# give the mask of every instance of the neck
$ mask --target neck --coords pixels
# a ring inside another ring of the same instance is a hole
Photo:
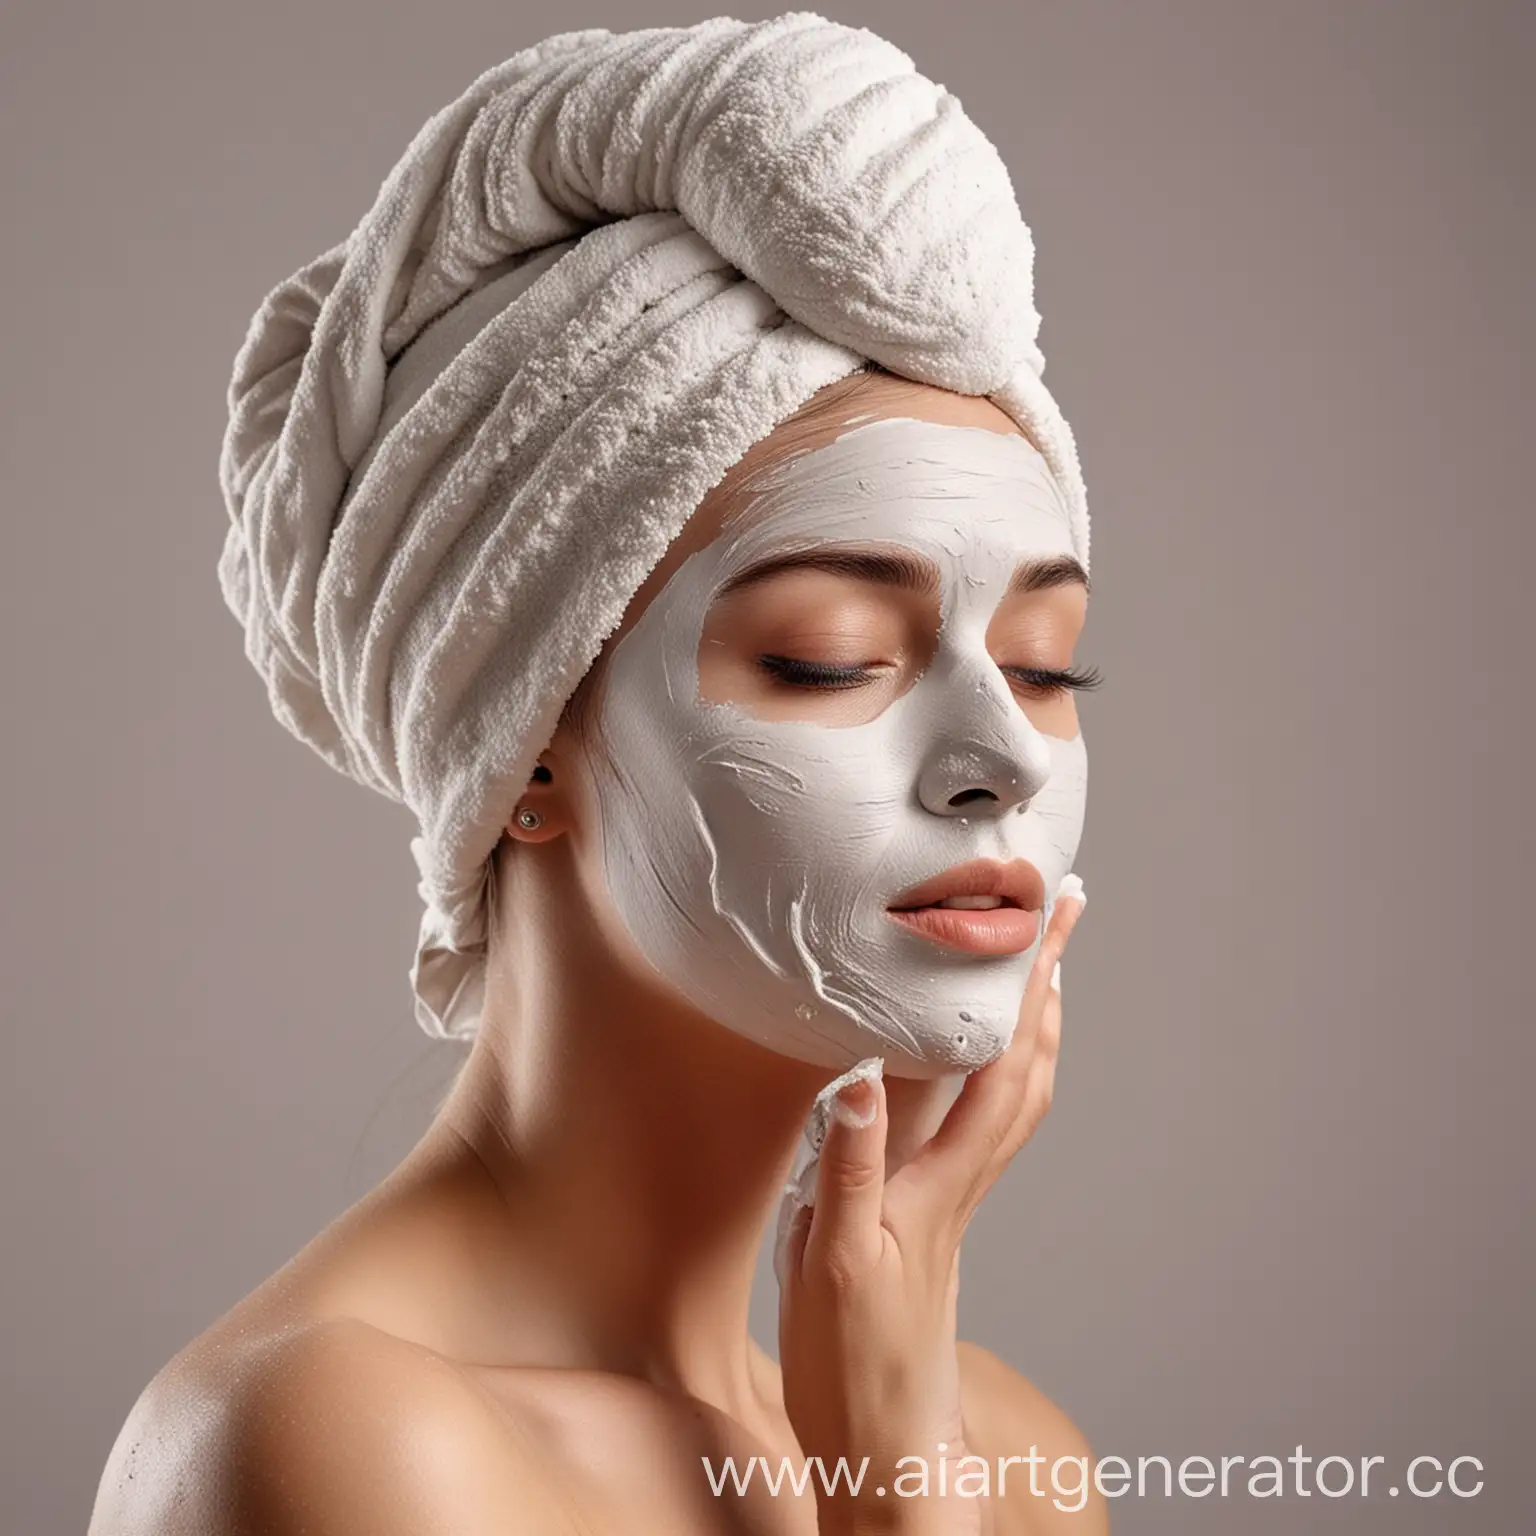
[[[556,928],[547,920],[521,934],[498,934],[480,1039],[433,1132],[479,1166],[502,1229],[499,1292],[520,1297],[509,1343],[521,1363],[605,1370],[638,1377],[725,1407],[752,1400],[757,1378],[747,1316],[761,1241],[775,1215],[813,1097],[839,1069],[806,1065],[738,1036],[690,1007],[641,965],[626,963],[582,921]],[[943,1083],[891,1084],[892,1139],[897,1158],[942,1113]],[[509,907],[522,913],[591,915],[585,902],[548,888],[513,890]],[[519,872],[518,885],[548,884],[548,862],[537,873]]]

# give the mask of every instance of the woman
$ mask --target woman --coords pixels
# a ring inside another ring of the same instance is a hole
[[[237,361],[221,477],[233,520],[220,576],[280,719],[335,765],[413,809],[426,914],[412,980],[423,1025],[475,1043],[436,1121],[396,1172],[173,1360],[133,1408],[104,1474],[91,1530],[99,1536],[146,1532],[1103,1531],[1081,1436],[1062,1412],[999,1360],[954,1338],[959,1240],[972,1211],[1047,1108],[1060,1033],[1059,961],[1083,901],[1073,875],[1087,772],[1072,694],[1095,680],[1072,665],[1087,597],[1087,516],[1071,435],[1039,379],[1027,238],[999,160],[953,101],[879,38],[796,14],[770,22],[557,37],[491,71],[423,130],[354,234],[268,298]],[[777,1209],[781,1368],[750,1340],[746,1311],[759,1238]],[[761,1473],[812,1464],[801,1493]]]

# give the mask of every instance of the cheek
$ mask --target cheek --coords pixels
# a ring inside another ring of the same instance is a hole
[[[1019,697],[1024,713],[1034,728],[1047,736],[1069,739],[1080,735],[1080,724],[1075,698],[1068,692],[1053,698],[1035,699],[1029,697],[1027,692],[1021,690]]]
[[[625,857],[624,846],[637,843],[636,830],[645,824],[645,808],[634,803],[631,787],[636,781],[635,759],[611,750],[604,735],[594,727],[581,733],[574,743],[565,785],[571,797],[572,825],[569,833],[575,877],[585,895],[588,910],[600,917],[610,911],[618,894],[616,887],[624,882],[624,872],[636,863],[632,855]]]
[[[692,790],[703,820],[717,844],[721,869],[754,866],[758,875],[795,867],[869,863],[883,850],[909,789],[910,771],[891,748],[888,732],[871,725],[837,729],[814,725],[800,730],[753,729],[759,724],[730,705],[715,718],[731,720],[731,728],[719,736],[700,759]]]

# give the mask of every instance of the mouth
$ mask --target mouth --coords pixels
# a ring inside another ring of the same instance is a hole
[[[1043,877],[1033,865],[1022,858],[1007,862],[980,858],[954,867],[897,895],[887,906],[889,916],[904,927],[946,947],[969,953],[998,956],[1022,953],[1034,943],[1039,934],[1045,898]]]

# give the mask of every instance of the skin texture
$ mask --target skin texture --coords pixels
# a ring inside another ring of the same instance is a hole
[[[783,1373],[747,1333],[748,1304],[758,1244],[775,1211],[810,1104],[831,1073],[766,1051],[690,1009],[633,951],[604,891],[582,749],[583,721],[604,676],[600,656],[522,799],[544,817],[533,833],[511,824],[498,856],[499,901],[484,1027],[452,1092],[418,1146],[388,1178],[172,1360],[130,1412],[102,1477],[90,1536],[183,1536],[597,1532],[1042,1532],[1107,1530],[1102,1500],[1073,1515],[1028,1494],[1026,1469],[1014,1467],[1005,1499],[857,1501],[710,1493],[698,1458],[933,1455],[933,1431],[947,1430],[952,1454],[1088,1456],[1073,1422],[1009,1365],[952,1335],[958,1244],[971,1209],[1038,1123],[1050,1099],[1061,1026],[1060,994],[1048,982],[1079,906],[1062,902],[1026,995],[1012,1049],[968,1082],[952,1111],[944,1083],[891,1080],[876,1088],[868,1127],[834,1126],[820,1160],[819,1228],[801,1223],[781,1321]],[[708,696],[833,724],[881,707],[920,667],[928,620],[922,596],[822,572],[794,572],[746,590],[711,621],[700,653]],[[605,656],[687,554],[707,543],[763,463],[834,436],[853,418],[896,415],[1017,432],[992,404],[871,373],[833,386],[751,452],[705,500],[631,605]],[[1013,598],[994,620],[998,658],[1068,668],[1086,614],[1086,588],[1073,583]],[[825,660],[884,659],[883,694],[786,694],[748,661],[764,648]],[[1019,697],[1039,728],[1066,737],[1077,731],[1072,697]]]

